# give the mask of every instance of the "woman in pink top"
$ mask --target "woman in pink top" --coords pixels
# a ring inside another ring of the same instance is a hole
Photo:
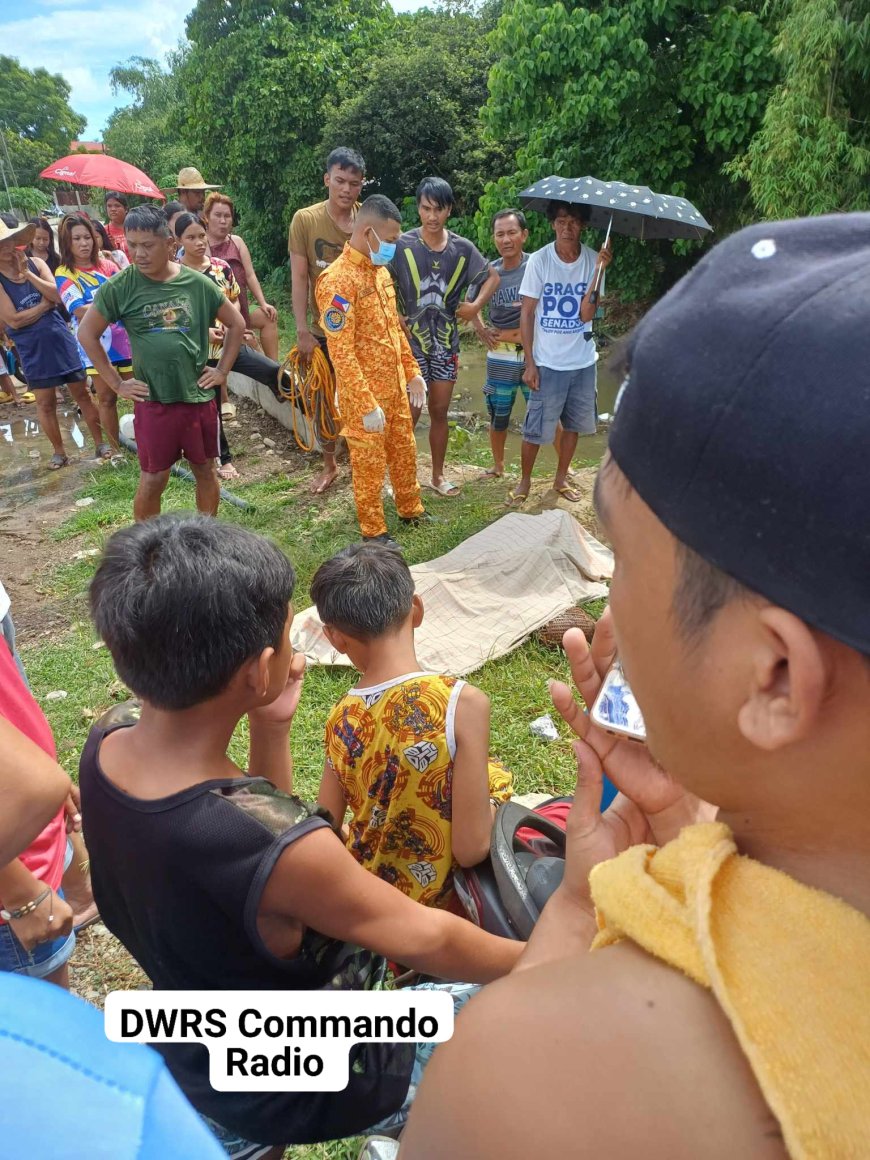
[[[68,987],[68,962],[75,945],[72,909],[63,897],[61,886],[68,846],[64,806],[19,856],[0,868],[0,970],[29,975]],[[0,637],[0,720],[4,723],[0,733],[6,753],[24,741],[6,727],[6,722],[54,760],[55,746],[48,722],[21,677],[6,642]]]
[[[232,233],[235,216],[234,204],[229,196],[215,190],[207,196],[203,212],[204,223],[207,231],[210,256],[224,260],[229,264],[242,292],[237,303],[248,327],[259,332],[260,343],[265,356],[279,362],[277,310],[267,302],[254,270],[249,250],[241,236]],[[258,305],[251,310],[249,300],[249,292]]]

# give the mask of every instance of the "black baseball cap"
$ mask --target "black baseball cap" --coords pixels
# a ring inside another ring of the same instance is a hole
[[[635,490],[676,538],[742,584],[845,644],[870,655],[870,213],[818,217],[751,226],[722,241],[642,319],[629,346],[629,371],[619,397],[610,442],[612,456]]]

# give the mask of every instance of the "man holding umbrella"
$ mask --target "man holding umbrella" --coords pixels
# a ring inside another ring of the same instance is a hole
[[[520,290],[521,304],[520,329],[526,368],[522,378],[532,392],[525,416],[521,454],[521,481],[508,495],[508,505],[522,504],[530,493],[531,475],[540,446],[552,443],[560,421],[563,428],[553,489],[571,503],[582,498],[568,483],[568,472],[579,434],[594,434],[597,428],[596,401],[596,370],[597,352],[591,331],[605,272],[612,258],[609,240],[598,253],[581,243],[581,232],[589,217],[589,207],[551,199],[546,210],[556,240],[534,253],[528,261]]]

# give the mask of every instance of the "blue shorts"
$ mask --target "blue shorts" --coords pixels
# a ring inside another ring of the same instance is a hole
[[[560,420],[565,431],[586,435],[595,434],[597,430],[597,378],[596,363],[584,368],[564,371],[540,367],[540,386],[538,392],[532,392],[526,413],[522,434],[524,441],[541,446],[549,444],[553,441]]]
[[[31,952],[27,952],[13,933],[10,924],[6,923],[0,925],[0,970],[42,979],[51,974],[68,962],[72,955],[75,947],[75,932],[70,930],[69,935],[47,942],[38,944]],[[71,843],[68,838],[64,866],[65,871],[72,861],[73,851]],[[60,898],[64,898],[63,890],[59,889],[56,893]]]

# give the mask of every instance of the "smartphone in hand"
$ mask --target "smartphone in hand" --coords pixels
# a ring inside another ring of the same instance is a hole
[[[646,741],[646,731],[642,713],[626,680],[618,659],[607,672],[590,714],[591,720],[601,728],[610,733],[643,743]]]

